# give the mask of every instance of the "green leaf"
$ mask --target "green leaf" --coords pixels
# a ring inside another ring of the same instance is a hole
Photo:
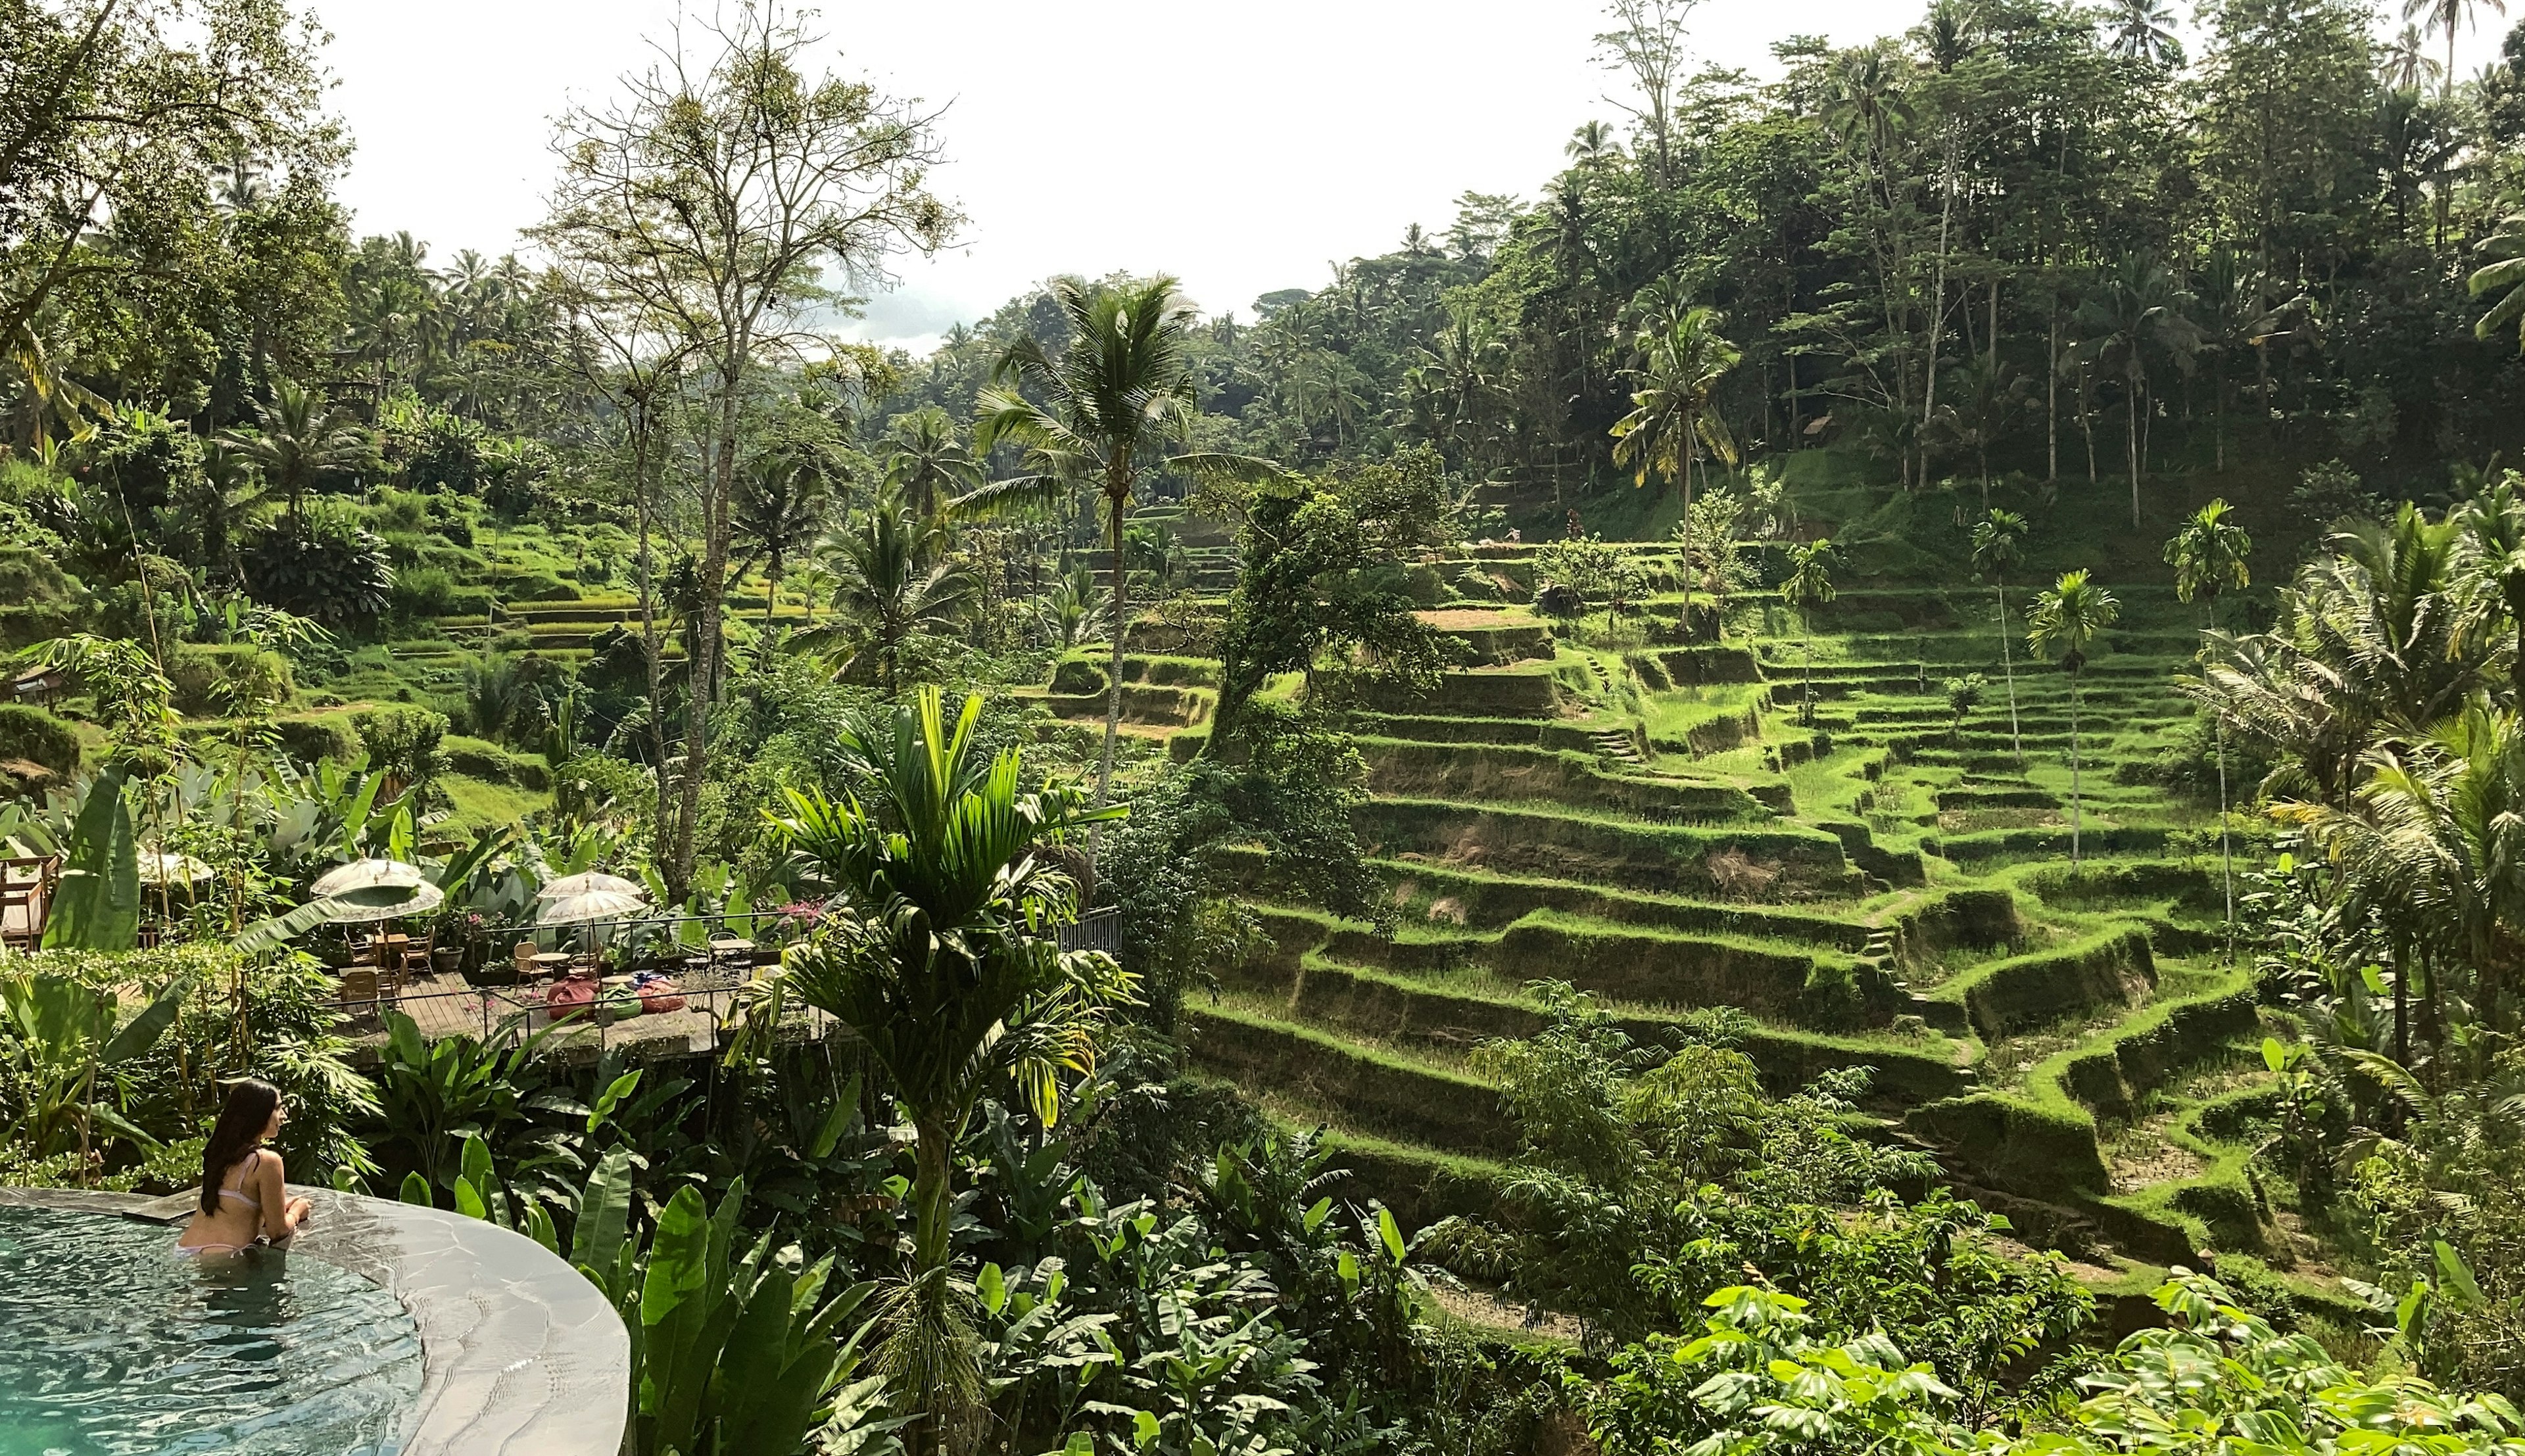
[[[465,1216],[485,1222],[489,1221],[488,1209],[481,1195],[468,1177],[460,1175],[454,1188],[454,1206],[456,1211]]]
[[[100,1061],[108,1065],[117,1064],[141,1054],[149,1049],[174,1021],[188,986],[179,982],[170,984],[152,1003],[117,1030],[100,1054]]]
[[[425,1207],[435,1206],[429,1183],[417,1171],[406,1174],[399,1192],[400,1201]]]
[[[985,1310],[996,1318],[1006,1305],[1007,1292],[1003,1271],[997,1263],[985,1263],[976,1278],[976,1291]]]
[[[1377,1226],[1380,1238],[1391,1260],[1399,1266],[1406,1260],[1407,1246],[1403,1236],[1390,1210],[1380,1207],[1377,1214]]]
[[[41,947],[112,951],[128,950],[136,943],[140,903],[136,842],[128,808],[123,797],[124,777],[119,768],[102,774],[92,785],[74,824],[62,876],[54,895]]]
[[[619,1146],[608,1151],[591,1174],[582,1196],[569,1257],[573,1263],[600,1269],[613,1268],[624,1247],[630,1193],[630,1149]]]
[[[1360,1271],[1358,1262],[1354,1253],[1346,1249],[1340,1252],[1337,1259],[1337,1273],[1347,1296],[1356,1296],[1360,1284]]]
[[[1154,1413],[1144,1409],[1135,1412],[1133,1436],[1135,1448],[1145,1450],[1158,1440],[1162,1432],[1162,1424]]]
[[[2434,1242],[2434,1251],[2441,1276],[2441,1286],[2452,1294],[2458,1307],[2468,1311],[2483,1308],[2487,1302],[2469,1267],[2457,1252],[2445,1239]]]
[[[1303,1217],[1303,1227],[1310,1235],[1319,1228],[1328,1216],[1332,1208],[1332,1200],[1327,1196],[1319,1199],[1308,1209]]]
[[[642,1069],[635,1069],[615,1080],[607,1090],[600,1094],[587,1122],[587,1134],[592,1137],[622,1101],[634,1092],[642,1076]]]

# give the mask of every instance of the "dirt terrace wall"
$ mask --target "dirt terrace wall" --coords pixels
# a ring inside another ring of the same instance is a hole
[[[2133,1000],[2130,980],[2154,986],[2156,974],[2148,937],[2142,928],[2106,932],[2064,946],[2002,960],[1969,970],[1934,993],[1939,1000],[1960,999],[1974,1028],[1987,1038],[1996,1040],[2018,1028],[2044,1024],[2107,1004],[2128,1004]]]

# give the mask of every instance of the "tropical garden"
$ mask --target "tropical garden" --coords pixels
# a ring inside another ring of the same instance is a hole
[[[1196,306],[1168,276],[1057,277],[916,356],[833,336],[889,263],[954,242],[953,125],[840,69],[818,22],[767,2],[736,5],[557,121],[548,216],[499,259],[353,231],[333,191],[349,157],[307,18],[272,0],[43,0],[0,13],[0,1185],[183,1192],[229,1079],[278,1085],[292,1180],[454,1211],[541,1241],[605,1293],[633,1338],[626,1449],[669,1453],[1573,1453],[2519,1450],[2525,1424],[2525,25],[2470,76],[2452,47],[2498,5],[1942,0],[1856,47],[1785,35],[1762,76],[1702,65],[1678,2],[1616,0],[1591,21],[1613,93],[1526,198],[1465,194],[1445,225],[1237,308]],[[535,1000],[512,984],[571,935],[549,907],[598,887],[627,966],[747,965],[728,995],[688,1006],[673,985]],[[401,991],[361,967],[361,937],[392,918],[424,946]]]

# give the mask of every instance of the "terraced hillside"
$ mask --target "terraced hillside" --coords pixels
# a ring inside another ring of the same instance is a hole
[[[1874,1069],[1867,1113],[1878,1134],[1932,1148],[1959,1183],[2013,1219],[2022,1237],[2109,1264],[2163,1265],[2211,1247],[2294,1259],[2297,1242],[2243,1171],[2261,1092],[2252,972],[2226,964],[2215,818],[2119,770],[2154,757],[2189,713],[2170,681],[2194,642],[2191,615],[2160,583],[2125,581],[2123,626],[2086,669],[2079,710],[2082,866],[2070,870],[2072,684],[2060,671],[2016,660],[2012,709],[1989,593],[1854,589],[1816,613],[1810,641],[1769,592],[1732,603],[1724,640],[1678,646],[1679,594],[1658,595],[1631,623],[1552,623],[1520,606],[1453,602],[1424,615],[1466,641],[1475,660],[1426,695],[1385,697],[1358,724],[1373,799],[1362,812],[1402,926],[1390,938],[1288,904],[1262,906],[1276,949],[1240,968],[1219,999],[1187,1007],[1197,1058],[1294,1123],[1330,1125],[1380,1194],[1420,1220],[1483,1203],[1514,1138],[1467,1057],[1477,1042],[1538,1027],[1537,979],[1568,980],[1619,1013],[1635,1039],[1655,1043],[1696,1008],[1734,1006],[1752,1018],[1746,1048],[1781,1091],[1839,1066]],[[1217,680],[1199,631],[1143,619],[1129,639],[1125,726],[1186,756],[1200,748]],[[1101,717],[1103,666],[1084,655],[1063,663],[1044,700],[1065,715]],[[1531,584],[1523,548],[1484,547],[1481,567],[1516,595]],[[1955,722],[1944,682],[1976,671],[1988,681],[1978,705]]]

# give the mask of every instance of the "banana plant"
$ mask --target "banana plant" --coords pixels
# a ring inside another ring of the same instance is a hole
[[[42,941],[42,948],[110,951],[129,950],[136,942],[141,901],[135,833],[124,792],[124,778],[122,769],[109,769],[90,784],[70,835],[61,882],[52,899]]]
[[[42,974],[0,979],[0,1051],[10,1078],[23,1092],[16,1116],[7,1127],[7,1141],[44,1157],[71,1151],[92,1152],[98,1131],[151,1148],[159,1141],[122,1115],[123,1085],[110,1071],[146,1053],[173,1022],[188,987],[183,981],[170,982],[143,1010],[117,1026],[119,998],[114,991],[64,976]],[[110,1096],[100,1098],[99,1075],[107,1074]]]

